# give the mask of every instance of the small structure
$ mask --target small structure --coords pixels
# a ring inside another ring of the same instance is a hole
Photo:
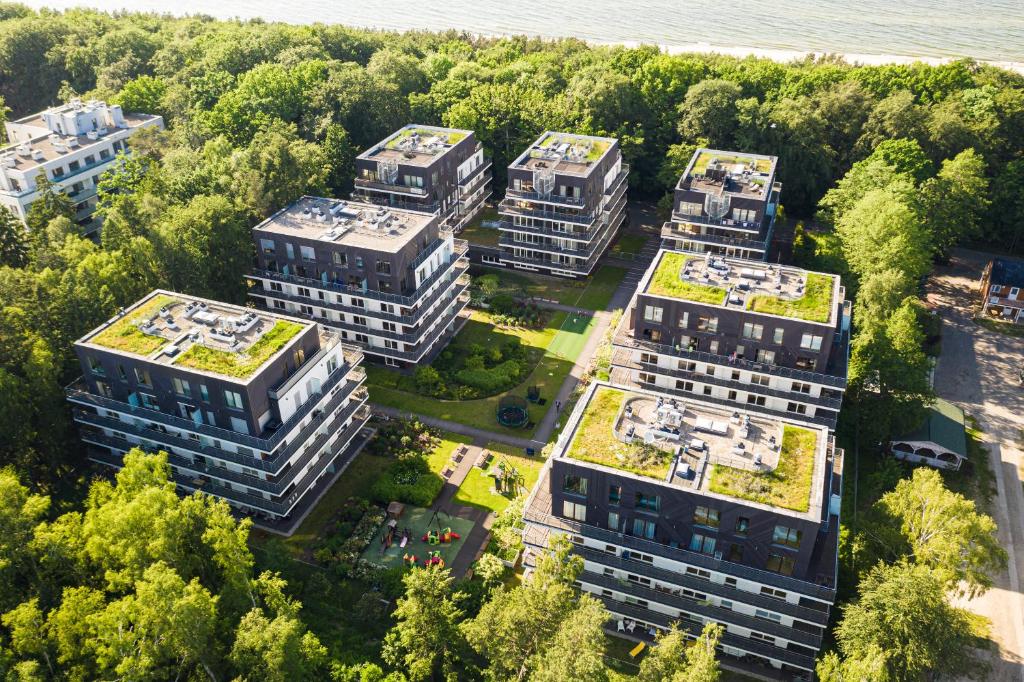
[[[998,318],[1006,321],[1024,324],[1024,261],[999,258],[995,258],[986,266],[981,285],[981,308],[984,315]]]
[[[500,400],[497,410],[497,421],[503,426],[514,428],[520,428],[526,426],[529,420],[528,401],[520,396],[511,395],[507,395]]]
[[[949,470],[959,470],[967,456],[965,418],[963,410],[946,400],[937,399],[934,405],[928,408],[927,415],[920,426],[912,432],[890,442],[890,450],[896,458],[911,462],[926,464],[933,467]]]

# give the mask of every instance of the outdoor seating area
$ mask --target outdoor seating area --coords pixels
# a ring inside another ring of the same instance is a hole
[[[450,566],[458,555],[475,524],[469,520],[424,508],[399,505],[397,511],[392,504],[389,508],[388,520],[377,532],[363,554],[361,558],[373,564],[388,568],[404,565],[409,566],[444,565]]]

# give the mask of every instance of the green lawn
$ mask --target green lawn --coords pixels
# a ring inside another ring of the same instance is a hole
[[[704,284],[694,281],[681,279],[682,270],[690,257],[676,252],[665,252],[661,259],[647,289],[647,293],[692,301],[697,303],[722,304],[725,300],[727,291],[719,287]]]
[[[567,315],[561,327],[550,343],[547,348],[547,354],[563,358],[574,362],[579,357],[590,334],[597,323],[596,318],[588,315],[579,316],[573,315]]]
[[[523,477],[520,495],[530,490],[536,482],[544,462],[539,456],[529,457],[519,448],[499,442],[489,442],[486,447],[494,456],[487,471],[476,467],[472,467],[453,499],[456,504],[476,507],[491,511],[497,514],[504,510],[515,496],[503,493],[498,493],[495,489],[495,479],[489,472],[497,467],[501,461],[516,468]]]
[[[427,462],[431,471],[439,475],[450,464],[452,454],[458,446],[472,443],[472,438],[459,434],[447,431],[441,431],[441,441],[438,446],[427,455]]]
[[[986,329],[1012,337],[1024,337],[1024,324],[1002,321],[995,318],[978,315],[973,320],[980,326]]]
[[[465,239],[474,244],[497,247],[500,235],[500,229],[482,226],[483,221],[499,221],[500,217],[496,208],[486,207],[458,234],[458,238]]]
[[[387,369],[371,366],[366,369],[371,402],[430,417],[448,420],[498,433],[528,437],[532,435],[532,430],[506,428],[496,422],[497,406],[502,396],[511,394],[525,397],[528,386],[539,386],[541,397],[548,401],[545,405],[529,403],[530,420],[536,427],[552,404],[555,396],[574,365],[575,359],[593,328],[592,318],[568,324],[561,330],[567,316],[563,312],[554,313],[544,330],[502,330],[503,333],[514,333],[523,337],[523,343],[544,350],[537,365],[521,384],[508,392],[487,398],[466,401],[440,400],[418,395],[401,387],[408,386],[409,377]],[[480,323],[468,332],[472,338],[485,339],[488,332],[485,326],[486,315],[474,312],[474,318]],[[467,332],[464,327],[459,336]]]
[[[607,310],[612,298],[628,271],[626,269],[608,265],[603,265],[593,275],[588,286],[573,305],[587,310],[602,311]]]
[[[802,512],[808,511],[809,506],[813,469],[817,446],[817,433],[806,429],[785,425],[778,467],[770,473],[758,473],[717,464],[712,467],[708,487],[713,492]]]
[[[788,300],[772,295],[763,294],[751,296],[747,302],[747,309],[752,311],[790,317],[817,322],[827,322],[831,316],[832,308],[833,276],[814,273],[808,273],[803,297],[793,300]]]
[[[507,293],[514,296],[523,297],[535,297],[549,299],[565,305],[575,305],[587,285],[587,281],[572,280],[507,270],[499,268],[491,268],[474,265],[470,272],[472,276],[486,275],[490,274],[498,276],[500,293]]]
[[[158,335],[145,334],[136,326],[141,322],[155,316],[160,307],[181,301],[166,295],[158,295],[148,302],[132,311],[113,323],[89,340],[92,343],[113,349],[143,355],[149,355],[166,344],[168,340]]]
[[[622,234],[610,251],[615,255],[626,257],[636,256],[640,252],[647,242],[647,237],[642,235],[630,234]]]

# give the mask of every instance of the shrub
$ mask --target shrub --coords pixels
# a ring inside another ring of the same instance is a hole
[[[508,360],[489,369],[475,369],[469,368],[461,370],[456,374],[456,378],[460,383],[478,389],[483,395],[492,395],[511,388],[517,384],[522,372],[522,366],[518,360]]]
[[[379,477],[370,490],[371,497],[380,503],[387,503],[395,500],[420,507],[429,507],[443,488],[443,479],[430,470],[424,457],[420,456],[403,459],[394,463]]]
[[[440,390],[442,382],[442,378],[439,372],[433,367],[429,365],[420,365],[415,372],[414,379],[417,391],[423,394],[432,395]]]

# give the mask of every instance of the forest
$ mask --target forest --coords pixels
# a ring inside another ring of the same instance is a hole
[[[138,457],[112,482],[92,480],[74,436],[63,389],[78,373],[72,342],[155,286],[238,303],[246,298],[242,274],[252,265],[250,227],[302,194],[349,195],[355,154],[408,122],[473,129],[493,159],[498,194],[507,164],[544,129],[616,136],[631,167],[630,198],[662,204],[697,145],[778,155],[785,217],[797,224],[793,257],[801,265],[842,274],[855,305],[856,326],[842,429],[870,445],[912,422],[930,396],[925,376],[928,316],[916,299],[922,278],[959,243],[1014,253],[1024,250],[1024,76],[965,59],[941,65],[858,66],[828,55],[789,63],[703,54],[667,54],[656,47],[596,47],[577,40],[479,37],[461,33],[389,33],[318,24],[304,26],[78,10],[59,13],[0,3],[0,117],[16,119],[77,95],[163,116],[168,130],[133,138],[133,153],[104,176],[99,192],[104,228],[99,244],[80,237],[70,200],[44,186],[25,227],[0,211],[0,590],[0,671],[11,680],[77,679],[599,679],[607,674],[595,637],[602,621],[598,603],[571,597],[574,563],[561,554],[526,586],[460,585],[442,572],[423,572],[392,588],[400,601],[377,656],[350,656],[345,641],[308,630],[294,590],[247,549],[248,525],[235,522],[224,507],[201,498],[175,499],[160,457]],[[916,476],[890,485],[876,512],[884,538],[862,536],[860,625],[837,628],[838,655],[826,659],[828,679],[918,679],[924,670],[969,668],[969,658],[954,655],[967,639],[962,614],[941,598],[944,588],[965,579],[973,590],[987,587],[983,569],[1004,560],[983,517],[948,497],[947,513],[961,519],[962,535],[914,536],[894,520],[912,516],[914,496],[896,486],[934,487],[937,481]],[[697,649],[666,641],[640,679],[716,680],[713,627]],[[948,623],[940,642],[885,630],[881,613],[897,596],[908,613]],[[892,637],[903,637],[915,658],[885,648]],[[964,551],[939,550],[935,536]]]

